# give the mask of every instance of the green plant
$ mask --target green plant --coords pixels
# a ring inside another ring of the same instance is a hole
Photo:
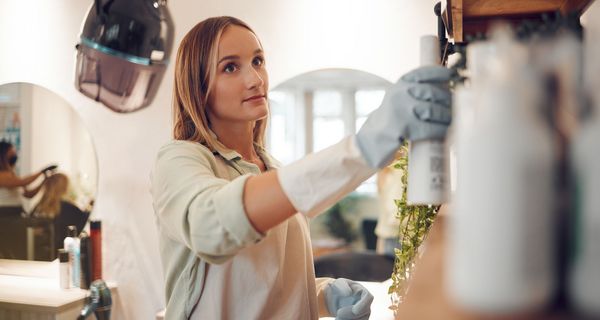
[[[392,276],[392,284],[389,289],[388,293],[392,295],[392,309],[396,309],[398,304],[401,302],[408,288],[408,284],[418,250],[426,236],[428,231],[436,216],[439,206],[416,206],[408,205],[406,195],[407,178],[408,156],[408,145],[406,142],[401,148],[400,155],[392,165],[397,170],[402,170],[402,183],[403,189],[402,198],[395,200],[397,211],[396,216],[400,220],[399,235],[400,248],[395,249],[395,261]]]

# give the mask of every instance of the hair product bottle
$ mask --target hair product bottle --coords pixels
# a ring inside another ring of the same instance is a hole
[[[92,255],[91,246],[91,242],[90,238],[86,232],[82,231],[79,237],[80,241],[80,288],[85,289],[89,289],[91,282],[91,259]]]
[[[478,92],[477,85],[482,79],[486,79],[487,75],[487,64],[489,55],[493,52],[493,45],[488,42],[474,42],[469,44],[467,55],[467,61],[468,81],[456,87],[453,93],[452,114],[452,122],[447,135],[446,141],[447,157],[446,156],[447,164],[446,168],[448,175],[447,201],[451,212],[455,200],[460,178],[458,167],[458,157],[461,153],[459,149],[466,144],[475,123],[475,118],[477,110],[477,96]]]
[[[569,296],[570,300],[577,310],[595,319],[600,317],[600,175],[600,95],[598,88],[600,81],[600,64],[597,59],[600,52],[600,46],[597,41],[597,37],[600,32],[600,25],[596,23],[595,28],[591,28],[590,32],[586,34],[585,60],[586,64],[586,88],[592,100],[591,110],[585,115],[585,119],[572,142],[571,155],[575,184],[575,225],[572,268],[569,277]]]
[[[554,295],[555,289],[553,195],[554,150],[551,131],[539,114],[541,103],[539,81],[528,62],[528,50],[512,40],[511,34],[504,30],[497,30],[493,39],[499,50],[487,62],[494,72],[478,83],[473,83],[477,88],[477,108],[476,119],[463,144],[457,149],[458,187],[448,225],[447,286],[449,296],[458,306],[473,312],[487,314],[517,314],[530,312],[545,306]]]
[[[79,287],[80,273],[80,254],[79,241],[77,229],[73,224],[68,227],[68,236],[64,240],[64,248],[69,254],[69,261],[71,280],[71,286],[75,287]]]
[[[60,288],[62,289],[66,289],[70,288],[69,262],[69,254],[66,250],[62,249],[58,249],[59,265],[59,278]]]
[[[443,203],[445,199],[445,163],[444,156],[445,148],[443,140],[423,140],[410,142],[408,160],[407,201],[413,205],[438,205]],[[421,37],[420,42],[420,60],[421,66],[440,65],[440,58],[439,41],[436,36],[429,35]]]
[[[92,220],[94,221],[90,221],[90,236],[92,251],[92,281],[99,279],[102,279],[102,246],[101,225],[101,221],[97,220]]]
[[[583,125],[572,146],[572,162],[574,166],[576,189],[576,206],[575,211],[576,223],[574,260],[570,284],[570,296],[573,303],[579,310],[598,316],[600,312],[600,198],[598,194],[600,190],[600,118],[597,114],[600,108],[596,105],[593,118]]]

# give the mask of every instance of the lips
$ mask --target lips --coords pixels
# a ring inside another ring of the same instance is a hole
[[[264,96],[266,95],[254,95],[256,96],[252,96],[243,100],[243,102],[247,102],[260,100],[267,97]]]

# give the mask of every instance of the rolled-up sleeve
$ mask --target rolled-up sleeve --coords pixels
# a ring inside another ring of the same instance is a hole
[[[206,147],[195,143],[177,141],[161,147],[151,177],[151,190],[154,208],[161,231],[174,240],[180,242],[209,263],[221,263],[226,261],[247,245],[257,242],[264,236],[254,229],[247,217],[243,203],[243,193],[245,181],[251,175],[242,175],[230,181],[216,176],[217,166],[214,156]]]

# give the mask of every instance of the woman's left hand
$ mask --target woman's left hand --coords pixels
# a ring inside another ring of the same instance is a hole
[[[370,307],[373,300],[373,297],[367,289],[359,283],[345,278],[338,278],[327,285],[324,292],[326,304],[329,311],[337,320],[349,320],[368,319],[371,312]]]

